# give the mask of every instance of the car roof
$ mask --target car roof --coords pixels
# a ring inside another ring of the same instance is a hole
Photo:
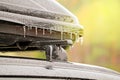
[[[1,75],[8,76],[15,76],[13,75],[20,76],[31,76],[36,77],[34,76],[41,77],[56,77],[75,78],[91,79],[106,80],[104,79],[109,80],[116,80],[120,79],[120,75],[119,73],[112,70],[100,67],[83,64],[79,64],[66,62],[52,62],[39,60],[29,59],[17,58],[13,57],[15,58],[7,57],[1,57],[0,60],[0,77]]]
[[[57,13],[66,14],[68,15],[73,14],[71,13],[66,9],[62,7],[59,3],[56,2],[58,1],[52,0],[23,0],[25,1],[21,0],[0,0],[1,3],[4,3],[18,6],[28,7],[28,8],[40,10],[45,11],[53,12]]]
[[[12,13],[19,13],[17,14],[23,13],[21,14],[25,13],[23,14],[27,13],[31,13],[28,15],[37,15],[37,13],[41,13],[42,15],[42,16],[46,14],[48,15],[46,16],[50,18],[50,16],[48,16],[49,14],[55,16],[60,16],[58,17],[56,17],[56,19],[60,17],[65,17],[62,19],[64,20],[64,18],[68,18],[67,20],[73,20],[76,24],[80,24],[78,23],[78,19],[69,11],[57,2],[58,1],[52,0],[0,0],[0,11],[4,11]],[[37,16],[38,17],[41,15]]]

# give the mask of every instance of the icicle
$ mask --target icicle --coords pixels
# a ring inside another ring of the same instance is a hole
[[[45,35],[45,29],[43,27],[43,35]]]
[[[79,42],[78,38],[79,38],[76,32],[75,34],[75,38],[76,42]]]
[[[80,44],[83,45],[83,37],[80,37],[79,41],[80,39]]]
[[[23,26],[24,36],[25,38],[26,36],[26,26]]]
[[[38,34],[38,29],[39,28],[35,27],[35,31],[36,37]]]
[[[61,25],[61,40],[63,40],[63,30]]]
[[[79,37],[76,42],[80,43],[81,46],[83,43],[83,37]]]
[[[49,48],[50,46],[50,61],[52,61],[52,58],[53,48],[50,44]]]
[[[27,27],[28,32],[30,29],[30,27]]]
[[[50,34],[52,34],[52,29],[50,29]]]

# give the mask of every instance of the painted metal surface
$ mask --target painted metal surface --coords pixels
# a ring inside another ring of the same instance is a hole
[[[101,67],[89,65],[81,64],[59,62],[51,62],[36,60],[29,59],[28,61],[28,59],[10,58],[1,57],[0,60],[0,77],[2,76],[6,77],[4,76],[28,76],[30,77],[34,76],[35,78],[35,76],[39,77],[37,76],[46,77],[44,76],[51,77],[60,77],[77,78],[99,80],[118,80],[120,79],[120,75],[119,73],[112,70]]]

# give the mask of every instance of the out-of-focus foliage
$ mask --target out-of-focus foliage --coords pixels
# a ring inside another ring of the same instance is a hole
[[[69,60],[72,61],[81,62],[91,64],[93,64],[110,68],[115,70],[120,71],[120,35],[119,37],[120,31],[120,0],[56,0],[59,2],[72,12],[74,14],[77,16],[80,22],[84,27],[84,41],[82,47],[79,43],[75,43],[74,45],[69,52]]]

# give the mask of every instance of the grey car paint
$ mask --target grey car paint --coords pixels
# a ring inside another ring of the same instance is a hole
[[[37,60],[29,59],[15,58],[11,58],[1,57],[0,60],[0,77],[5,76],[3,77],[8,76],[15,76],[19,77],[20,76],[28,77],[32,76],[30,77],[35,77],[35,76],[39,78],[42,77],[55,77],[68,78],[72,78],[87,79],[104,80],[119,80],[120,78],[120,73],[117,72],[112,70],[101,67],[89,65],[83,64],[64,62],[53,62]]]

